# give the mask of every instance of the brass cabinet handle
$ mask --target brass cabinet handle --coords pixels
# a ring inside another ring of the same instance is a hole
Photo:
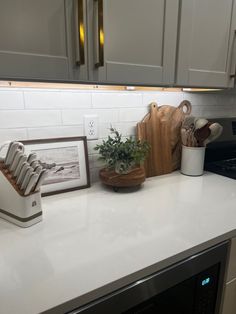
[[[234,34],[232,46],[232,54],[233,56],[235,45],[235,41],[236,37],[235,39],[236,35],[236,30],[234,30]],[[233,62],[234,64],[234,73],[232,73],[230,74],[230,78],[235,78],[236,76],[236,67],[235,62]],[[233,58],[234,57],[231,57],[231,61]]]
[[[104,33],[103,14],[103,0],[94,0],[94,2],[96,6],[95,11],[96,9],[97,14],[95,14],[95,22],[94,24],[95,28],[94,33],[95,31],[95,66],[98,67],[103,67],[104,65]]]
[[[84,17],[84,13],[83,0],[77,0],[76,20],[76,24],[77,34],[78,37],[76,43],[76,66],[80,66],[85,64],[85,32]]]

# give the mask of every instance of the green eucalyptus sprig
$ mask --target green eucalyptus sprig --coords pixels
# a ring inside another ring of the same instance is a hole
[[[124,173],[134,166],[139,165],[143,163],[149,150],[150,146],[146,141],[142,142],[131,137],[126,139],[122,142],[122,136],[115,128],[111,127],[110,131],[113,136],[109,135],[107,140],[103,140],[102,144],[98,144],[95,148],[99,153],[101,155],[99,159],[104,161],[108,169],[114,169],[120,173]]]

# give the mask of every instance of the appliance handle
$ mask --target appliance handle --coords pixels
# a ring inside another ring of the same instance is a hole
[[[86,65],[85,64],[85,34],[84,15],[84,9],[83,0],[77,0],[76,3],[75,17],[76,25],[76,33],[77,39],[76,37],[75,54],[75,62],[76,66]]]
[[[235,48],[235,44],[236,30],[234,30],[233,38],[232,47],[231,65],[230,78],[235,78],[236,76],[236,67],[235,54],[234,52]]]
[[[94,13],[95,11],[94,20],[94,33],[95,47],[94,51],[95,55],[94,57],[95,63],[95,67],[99,68],[104,66],[104,32],[103,13],[103,0],[94,0]]]

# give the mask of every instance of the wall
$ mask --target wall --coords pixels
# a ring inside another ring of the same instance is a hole
[[[125,92],[117,91],[98,91],[50,89],[14,88],[0,88],[0,143],[7,140],[15,140],[75,136],[83,135],[83,114],[97,114],[99,119],[99,141],[89,141],[88,145],[91,176],[92,182],[97,179],[98,170],[101,165],[93,148],[102,138],[106,138],[109,133],[109,128],[111,124],[121,132],[123,136],[135,135],[135,124],[141,120],[148,110],[148,106],[150,102],[155,101],[160,105],[167,104],[177,106],[182,100],[187,99],[192,103],[193,108],[192,115],[208,117],[236,116],[236,95],[223,93],[208,93],[202,94],[178,92],[139,92],[129,91]]]

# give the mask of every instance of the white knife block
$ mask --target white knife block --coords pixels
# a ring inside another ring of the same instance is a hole
[[[26,196],[21,195],[18,190],[7,177],[0,168],[0,217],[17,225],[21,227],[28,227],[42,220],[41,195],[39,191]]]

